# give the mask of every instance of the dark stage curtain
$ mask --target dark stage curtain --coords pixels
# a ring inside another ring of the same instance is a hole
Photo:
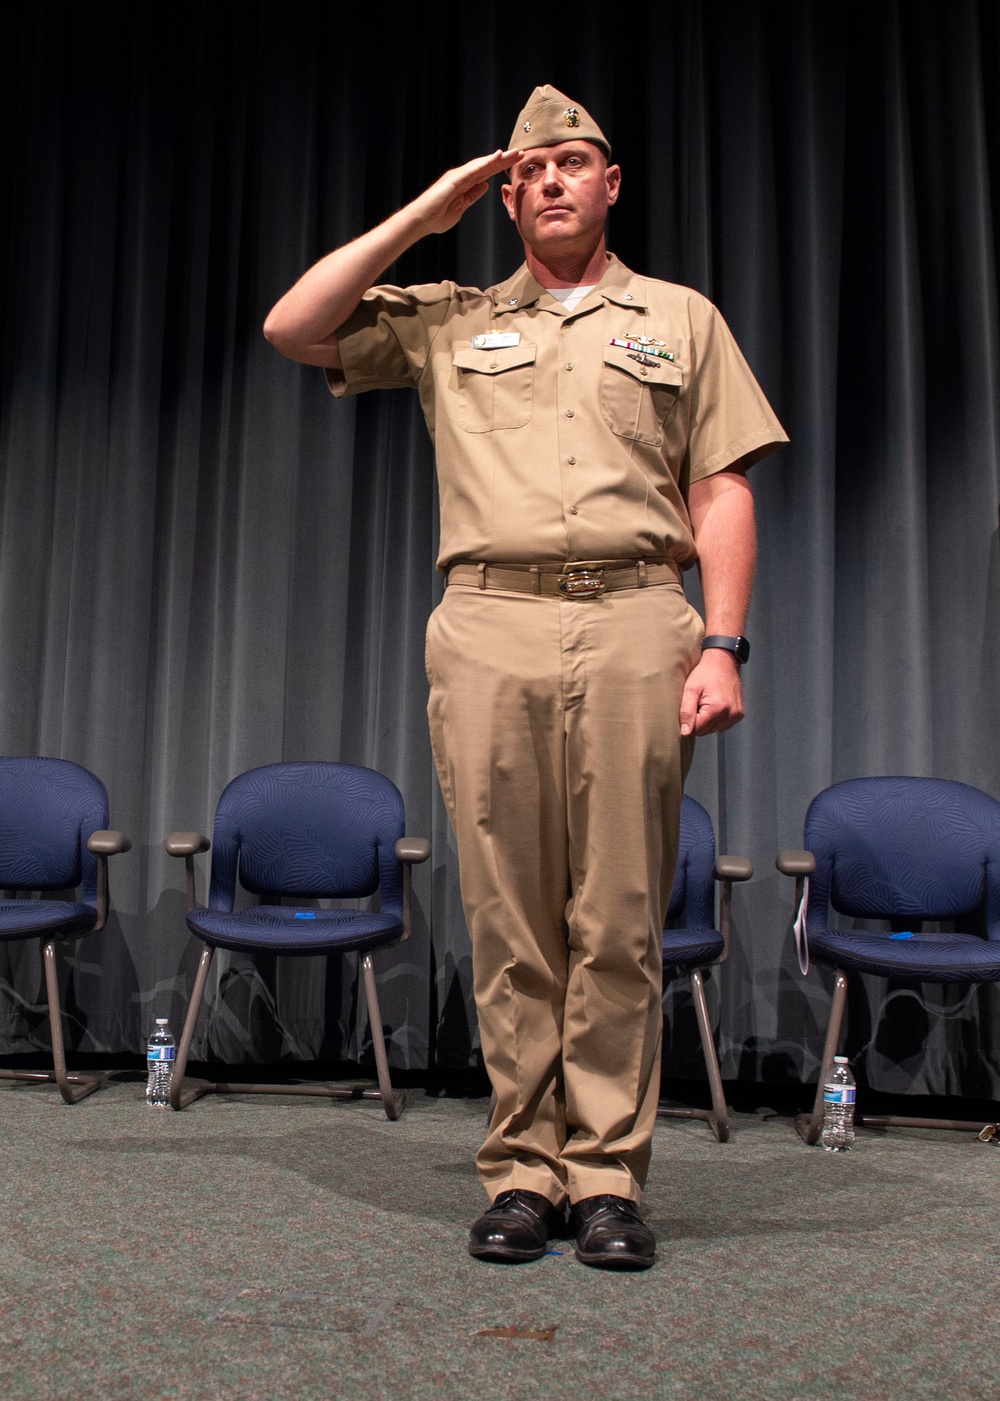
[[[73,1043],[81,1051],[138,1051],[156,1013],[179,1021],[197,955],[183,924],[182,872],[160,850],[171,828],[209,828],[216,796],[236,772],[282,758],[337,758],[385,770],[405,793],[411,833],[432,836],[434,859],[416,875],[416,936],[393,956],[383,1007],[397,1066],[467,1067],[477,1054],[469,948],[459,903],[456,859],[432,769],[424,718],[423,625],[438,596],[433,460],[414,395],[384,394],[335,405],[318,373],[281,360],[259,333],[267,308],[309,262],[393,210],[446,167],[503,144],[532,85],[549,80],[584,102],[605,124],[625,173],[610,244],[635,269],[697,287],[718,302],[793,441],[754,471],[763,549],[752,615],[747,721],[728,737],[700,743],[689,788],[714,814],[722,848],[751,855],[759,876],[736,896],[736,948],[720,979],[723,1073],[776,1081],[815,1074],[829,997],[823,975],[799,976],[789,935],[791,893],[772,868],[777,847],[799,845],[807,800],[835,778],[892,772],[958,778],[1000,795],[1000,563],[997,524],[1000,466],[1000,9],[991,1],[674,0],[668,5],[544,4],[528,14],[492,4],[247,0],[175,5],[10,0],[0,14],[2,378],[0,453],[0,753],[64,755],[98,772],[136,849],[114,863],[115,919],[68,960]],[[233,1060],[361,1056],[356,969],[295,960],[256,971],[234,958],[218,974],[216,1008],[196,1051]],[[882,1002],[888,1018],[865,1063],[879,1088],[995,1094],[1000,1090],[1000,1002],[995,991],[927,993],[948,1015],[929,1019],[923,998],[872,982],[851,1036],[858,1051]],[[495,281],[521,261],[515,235],[493,194],[452,233],[415,247],[394,271],[395,280]],[[2,1053],[44,1045],[35,953],[0,950]],[[670,996],[669,1071],[700,1073],[683,1001]]]

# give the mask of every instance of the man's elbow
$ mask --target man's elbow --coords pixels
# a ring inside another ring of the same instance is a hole
[[[271,311],[263,324],[263,335],[270,345],[285,357],[298,363],[336,370],[342,368],[339,346],[336,336],[331,336],[318,344],[304,339],[280,316]]]
[[[276,350],[290,358],[296,358],[295,352],[298,347],[296,339],[282,317],[278,314],[276,307],[267,316],[263,325],[263,333],[265,338]]]

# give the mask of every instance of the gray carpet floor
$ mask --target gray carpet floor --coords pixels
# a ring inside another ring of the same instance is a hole
[[[485,1100],[430,1099],[412,1090],[404,1118],[389,1124],[378,1104],[242,1097],[208,1098],[180,1114],[146,1108],[141,1084],[127,1079],[70,1108],[48,1086],[0,1089],[0,1166],[5,1196],[0,1282],[0,1394],[5,1398],[412,1398],[774,1398],[998,1397],[996,1206],[1000,1153],[969,1135],[915,1130],[862,1131],[854,1153],[834,1156],[803,1146],[788,1119],[737,1114],[732,1142],[720,1146],[701,1122],[659,1123],[645,1211],[660,1240],[657,1266],[646,1274],[618,1275],[584,1268],[564,1242],[535,1264],[508,1268],[474,1261],[466,1253],[467,1226],[485,1204],[471,1161],[484,1125]]]

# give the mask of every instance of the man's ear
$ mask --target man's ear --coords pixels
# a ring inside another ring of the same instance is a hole
[[[508,214],[512,221],[516,221],[516,203],[514,195],[514,189],[511,183],[507,182],[501,185],[501,192],[503,201]]]
[[[608,200],[609,206],[616,203],[620,192],[621,173],[620,168],[617,164],[607,166],[606,173],[606,177],[608,192]]]

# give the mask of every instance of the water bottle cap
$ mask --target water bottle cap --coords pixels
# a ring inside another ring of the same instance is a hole
[[[156,1018],[156,1026],[166,1026],[168,1023],[168,1018]]]
[[[840,1064],[848,1064],[848,1057],[844,1056],[835,1056],[834,1059],[835,1063]]]

